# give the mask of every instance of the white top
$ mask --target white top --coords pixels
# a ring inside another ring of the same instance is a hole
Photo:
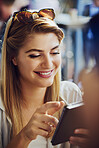
[[[82,95],[80,90],[77,85],[71,82],[66,81],[62,81],[61,83],[60,90],[60,96],[66,103],[67,104],[74,103],[72,102],[77,102],[82,100]],[[8,144],[10,140],[11,129],[12,125],[10,120],[7,116],[5,112],[4,106],[3,105],[1,99],[0,100],[0,148],[5,148]],[[53,146],[52,145],[50,141],[52,140],[50,138],[48,139],[45,138],[40,136],[37,136],[37,139],[32,141],[31,142],[28,147],[29,148],[60,148],[61,145]],[[64,148],[68,148],[70,147],[66,147]]]

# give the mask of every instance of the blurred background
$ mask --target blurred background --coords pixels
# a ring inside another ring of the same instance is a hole
[[[99,13],[99,0],[0,0],[0,62],[1,60],[1,55],[2,45],[4,34],[6,23],[9,18],[13,13],[14,11],[23,10],[24,8],[31,9],[53,8],[54,8],[56,15],[55,21],[63,31],[65,35],[65,37],[63,41],[61,46],[62,54],[62,65],[61,69],[62,77],[61,75],[62,80],[67,80],[72,81],[79,85],[80,88],[80,81],[83,71],[87,69],[87,68],[91,68],[95,65],[95,61],[94,60],[90,55],[91,55],[90,48],[90,43],[92,38],[92,34],[90,30],[91,29],[87,27],[89,21],[91,17],[97,13]]]

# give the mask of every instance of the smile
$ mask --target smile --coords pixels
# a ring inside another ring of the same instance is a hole
[[[44,78],[49,78],[52,74],[54,69],[49,71],[44,71],[34,72],[37,74],[41,77]]]

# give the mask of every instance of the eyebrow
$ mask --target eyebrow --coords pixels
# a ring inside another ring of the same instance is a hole
[[[31,49],[25,52],[26,53],[27,53],[35,51],[39,52],[43,52],[43,50],[37,49]],[[56,46],[51,49],[52,50],[53,50],[59,47],[59,45]]]

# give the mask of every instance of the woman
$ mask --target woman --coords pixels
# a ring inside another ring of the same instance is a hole
[[[68,103],[76,102],[81,100],[81,93],[77,86],[70,82],[62,82],[60,87],[60,62],[61,64],[60,45],[61,41],[63,38],[63,33],[59,27],[55,24],[53,20],[55,16],[53,9],[43,9],[38,12],[21,11],[21,12],[14,13],[13,17],[9,21],[6,28],[3,46],[2,53],[2,81],[1,94],[2,99],[0,109],[0,115],[2,119],[0,122],[1,128],[1,133],[0,137],[1,143],[0,147],[15,148],[21,148],[32,147],[39,148],[52,147],[51,143],[48,137],[52,136],[51,134],[56,126],[58,122],[57,116],[59,116],[59,110],[64,106],[64,102],[59,100],[64,100]],[[54,115],[54,113],[58,113]]]

